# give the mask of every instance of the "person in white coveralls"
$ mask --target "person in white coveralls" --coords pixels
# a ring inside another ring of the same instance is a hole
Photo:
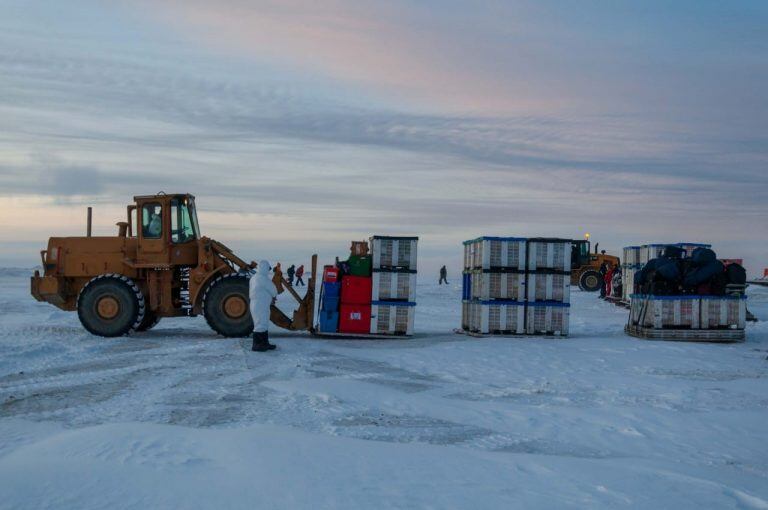
[[[264,260],[258,262],[256,273],[250,277],[249,288],[250,310],[253,320],[254,327],[253,332],[253,340],[252,351],[263,352],[275,349],[275,345],[270,343],[268,337],[268,328],[270,320],[270,308],[278,294],[276,286],[272,281],[269,275],[271,267],[268,261]]]

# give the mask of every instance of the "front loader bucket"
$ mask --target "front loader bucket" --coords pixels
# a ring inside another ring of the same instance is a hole
[[[271,322],[281,328],[297,331],[313,329],[315,304],[315,288],[317,265],[317,255],[313,254],[311,263],[312,271],[307,283],[307,290],[305,295],[302,299],[295,290],[281,277],[281,282],[283,289],[287,290],[294,298],[299,303],[299,307],[293,312],[293,317],[290,318],[275,306],[271,306],[270,318]]]

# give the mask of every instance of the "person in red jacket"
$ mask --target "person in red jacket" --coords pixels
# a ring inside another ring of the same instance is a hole
[[[608,263],[607,265],[607,269],[604,280],[605,289],[605,293],[606,297],[610,297],[612,293],[612,281],[615,270],[615,268],[612,264]]]
[[[304,286],[305,284],[302,278],[304,273],[304,267],[305,266],[301,265],[296,269],[295,274],[296,281],[295,282],[296,286]]]

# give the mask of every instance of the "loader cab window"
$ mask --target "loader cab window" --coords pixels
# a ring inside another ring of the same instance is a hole
[[[193,200],[185,198],[183,199],[173,199],[171,202],[171,234],[172,242],[178,244],[188,242],[194,240],[198,231],[196,213]]]
[[[572,252],[571,256],[572,260],[572,267],[575,268],[580,266],[588,264],[590,259],[590,244],[587,242],[574,242],[572,245]]]
[[[136,237],[138,234],[138,223],[137,219],[138,213],[136,208],[132,208],[129,213],[129,217],[130,233],[131,237]]]
[[[157,239],[162,237],[162,206],[158,203],[149,203],[142,206],[142,233],[144,238],[149,239]]]

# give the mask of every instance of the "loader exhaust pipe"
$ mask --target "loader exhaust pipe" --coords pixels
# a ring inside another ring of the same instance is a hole
[[[92,207],[88,206],[90,207],[87,207],[87,237],[92,237]]]

